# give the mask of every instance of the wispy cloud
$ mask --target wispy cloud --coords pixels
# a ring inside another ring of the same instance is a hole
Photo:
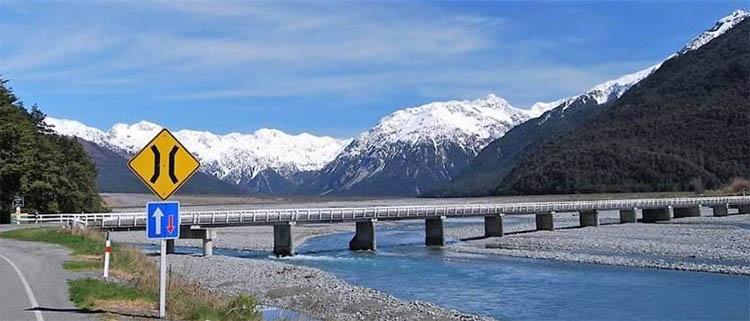
[[[445,3],[338,2],[334,3],[310,2],[176,1],[116,2],[34,2],[3,0],[3,10],[0,14],[0,75],[36,85],[39,92],[89,95],[131,95],[167,103],[220,101],[240,104],[237,99],[288,99],[327,101],[333,99],[342,105],[387,97],[411,96],[411,102],[438,99],[464,99],[495,92],[520,106],[574,94],[605,80],[646,67],[656,61],[639,58],[614,60],[608,63],[595,60],[583,63],[557,58],[591,44],[588,33],[550,37],[544,31],[532,30],[537,24],[517,20],[510,11],[455,10]],[[391,100],[386,108],[401,105],[401,101]]]

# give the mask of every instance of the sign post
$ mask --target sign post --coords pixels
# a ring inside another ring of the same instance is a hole
[[[16,224],[20,224],[19,218],[21,214],[21,208],[25,206],[24,197],[22,196],[16,195],[13,200],[13,207],[15,208],[15,212],[11,215],[11,223],[16,222]]]
[[[13,202],[13,207],[20,208],[24,207],[25,206],[24,197],[18,195],[14,197]]]
[[[166,241],[178,239],[180,234],[180,210],[179,202],[170,202],[166,200],[181,187],[200,168],[200,163],[167,129],[163,129],[139,152],[128,162],[128,166],[142,182],[160,198],[163,202],[149,202],[146,206],[146,238],[153,240],[160,240],[159,318],[166,318],[166,267],[167,263],[166,254]]]
[[[160,318],[164,318],[166,314],[166,240],[179,238],[180,215],[179,214],[179,202],[151,202],[147,204],[147,238],[160,241],[160,280],[159,284],[160,292],[160,305],[159,314]]]

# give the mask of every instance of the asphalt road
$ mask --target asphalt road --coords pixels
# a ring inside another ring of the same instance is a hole
[[[79,312],[69,299],[67,280],[76,277],[73,273],[63,270],[62,265],[69,257],[68,250],[58,246],[47,244],[0,239],[0,321],[57,321],[100,320],[97,315]]]

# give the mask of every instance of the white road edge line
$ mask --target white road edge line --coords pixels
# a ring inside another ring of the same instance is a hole
[[[19,277],[25,289],[28,298],[33,308],[37,308],[39,307],[31,288],[27,280],[24,276],[19,268],[9,259],[1,254],[0,253],[0,258],[1,258],[8,262],[15,271]],[[33,310],[37,321],[44,321],[44,319],[41,311],[37,310]]]

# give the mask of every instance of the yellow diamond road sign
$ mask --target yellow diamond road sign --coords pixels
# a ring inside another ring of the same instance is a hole
[[[184,184],[198,169],[200,165],[199,161],[175,138],[169,130],[163,129],[140,151],[129,161],[128,166],[141,180],[148,187],[158,196],[165,201]]]

